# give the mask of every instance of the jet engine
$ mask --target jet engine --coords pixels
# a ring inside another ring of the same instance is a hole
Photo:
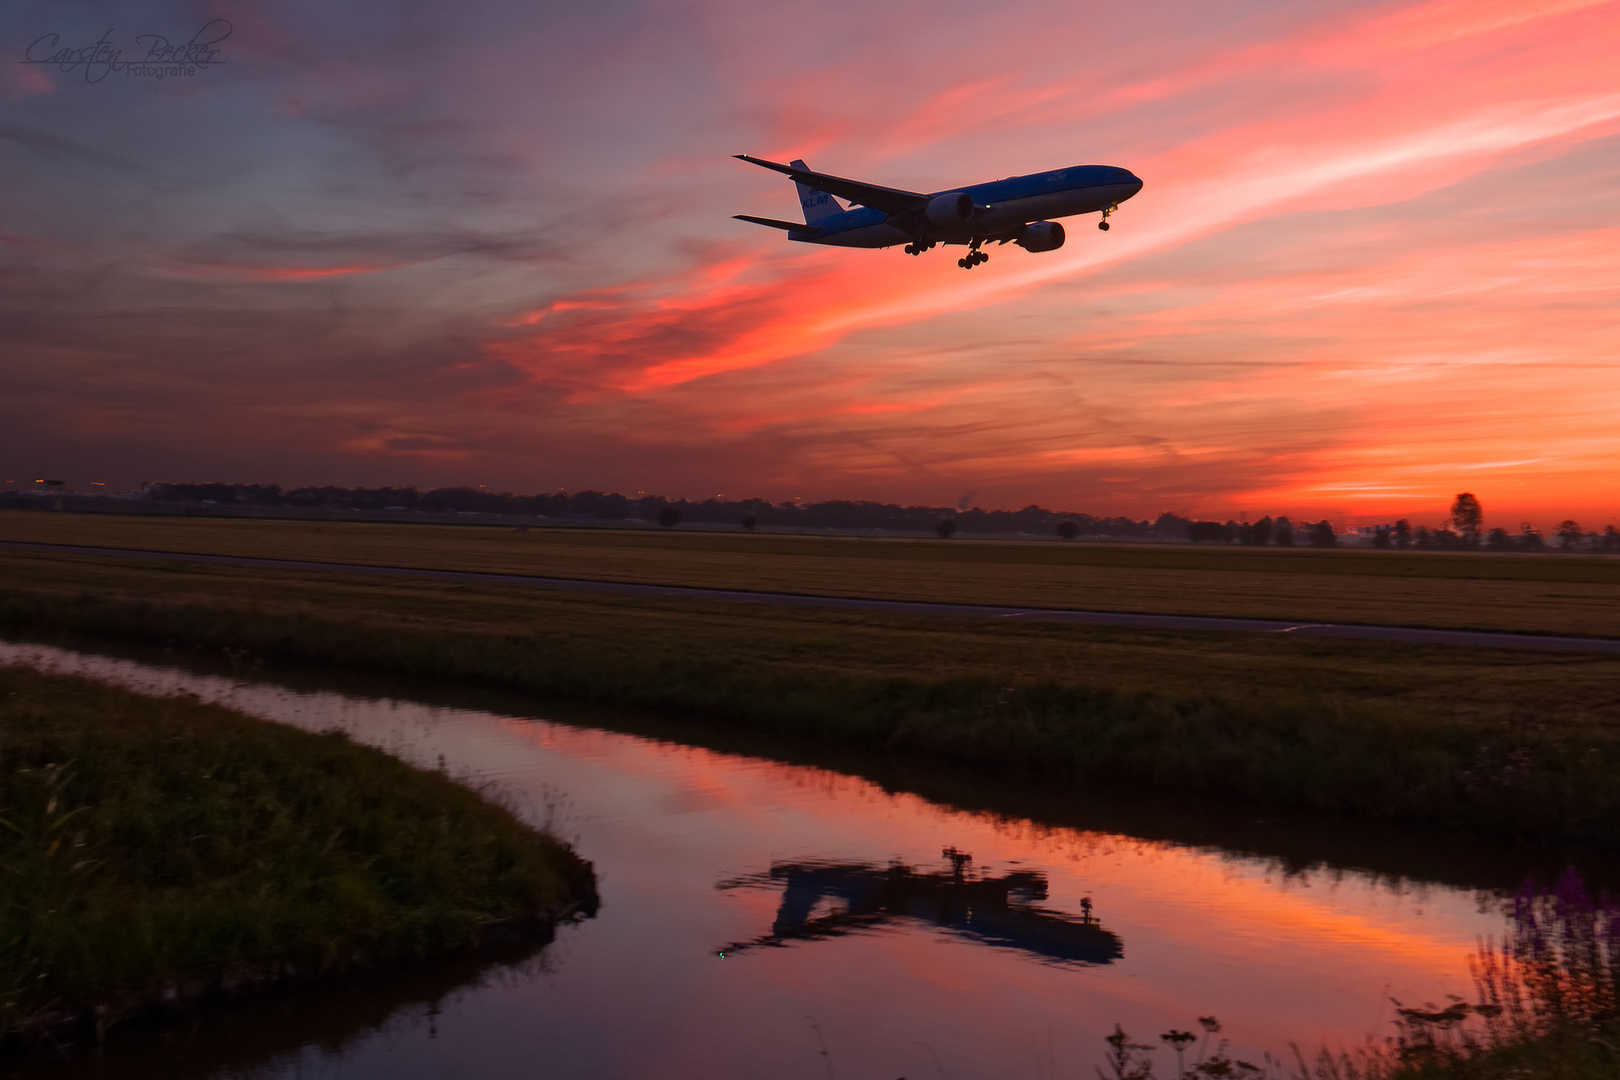
[[[971,198],[967,193],[958,192],[939,195],[930,200],[926,208],[925,214],[930,223],[943,226],[959,224],[968,220],[972,215],[974,206]]]
[[[1064,227],[1059,222],[1039,221],[1023,227],[1014,243],[1033,253],[1052,251],[1062,247],[1066,238]]]

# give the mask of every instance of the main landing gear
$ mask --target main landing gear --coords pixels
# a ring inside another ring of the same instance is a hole
[[[919,239],[911,244],[905,246],[904,250],[906,254],[915,256],[935,246],[936,241]]]
[[[989,254],[979,250],[979,241],[973,241],[969,254],[958,260],[958,266],[965,269],[970,269],[989,260]]]
[[[1103,231],[1107,231],[1111,228],[1107,219],[1111,213],[1118,209],[1117,203],[1102,210],[1102,220],[1098,223],[1098,228]]]

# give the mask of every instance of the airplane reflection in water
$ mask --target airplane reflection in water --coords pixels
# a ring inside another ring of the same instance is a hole
[[[1040,871],[1014,871],[998,877],[970,872],[971,856],[948,847],[942,854],[951,863],[948,870],[923,873],[896,861],[886,868],[867,863],[802,862],[773,864],[770,871],[719,882],[718,889],[783,887],[782,897],[770,933],[726,946],[716,952],[723,959],[753,948],[840,937],[905,921],[938,927],[952,936],[987,945],[1023,951],[1046,963],[1102,965],[1123,957],[1121,940],[1094,919],[1089,898],[1082,900],[1079,917],[1044,908],[1031,902],[1047,898],[1047,880]],[[825,912],[826,901],[842,906]]]

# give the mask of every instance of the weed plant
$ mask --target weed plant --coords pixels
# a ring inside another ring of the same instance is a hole
[[[1268,1054],[1261,1065],[1230,1059],[1222,1042],[1210,1052],[1209,1037],[1221,1029],[1212,1016],[1199,1019],[1205,1033],[1202,1047],[1188,1065],[1185,1052],[1196,1036],[1171,1029],[1159,1038],[1177,1054],[1174,1073],[1156,1073],[1152,1044],[1136,1043],[1118,1025],[1108,1038],[1104,1066],[1096,1069],[1100,1080],[1187,1080],[1288,1078],[1292,1080],[1611,1080],[1620,1074],[1620,910],[1605,897],[1594,903],[1579,877],[1572,870],[1550,891],[1527,886],[1512,901],[1502,942],[1482,942],[1470,961],[1478,1001],[1453,996],[1445,1006],[1408,1007],[1396,1001],[1396,1034],[1385,1042],[1346,1052],[1322,1051],[1310,1062],[1295,1048],[1296,1067],[1289,1069]]]
[[[0,667],[0,1032],[28,1031],[89,1014],[108,1019],[157,1001],[285,979],[303,980],[472,946],[500,927],[520,934],[535,918],[593,894],[590,869],[560,842],[530,830],[508,812],[442,775],[417,769],[336,733],[315,735],[185,699],[143,697],[87,681]]]

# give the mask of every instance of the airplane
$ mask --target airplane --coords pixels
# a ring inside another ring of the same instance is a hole
[[[739,153],[736,158],[790,176],[796,183],[805,218],[804,224],[750,215],[733,215],[736,219],[787,231],[789,240],[844,247],[885,248],[904,243],[906,254],[916,256],[942,243],[966,245],[970,250],[957,264],[967,270],[990,259],[981,245],[1014,243],[1033,253],[1062,248],[1066,238],[1064,227],[1055,218],[1100,211],[1099,230],[1110,229],[1108,218],[1120,204],[1142,190],[1142,181],[1126,169],[1105,165],[1081,165],[930,193],[918,193],[856,181],[810,170],[802,159],[785,165]],[[837,201],[840,197],[852,204],[847,210]]]

